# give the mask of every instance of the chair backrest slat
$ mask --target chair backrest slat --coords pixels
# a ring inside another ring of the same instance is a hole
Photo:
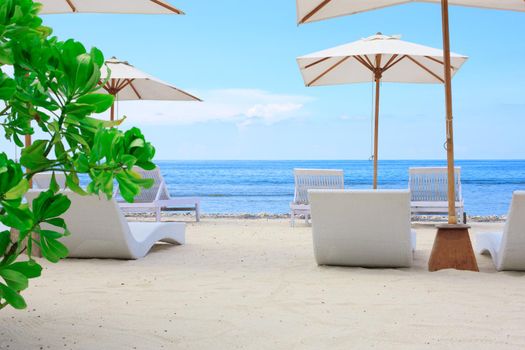
[[[409,186],[411,193],[411,201],[427,201],[429,202],[440,201],[446,202],[448,199],[448,182],[447,167],[426,167],[424,168],[409,168]],[[456,201],[462,201],[461,176],[461,167],[455,167],[455,179]]]
[[[308,195],[308,190],[313,189],[344,189],[344,174],[343,170],[321,169],[294,169],[295,184],[294,203],[297,204],[309,204]]]

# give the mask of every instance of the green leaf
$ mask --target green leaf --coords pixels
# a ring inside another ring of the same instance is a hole
[[[127,154],[122,156],[121,161],[128,169],[132,169],[135,164],[136,164],[137,160],[137,158],[131,155],[130,155]]]
[[[114,101],[114,96],[107,94],[88,94],[81,97],[77,99],[77,103],[82,104],[89,105],[93,107],[95,113],[100,113],[104,112],[110,108]]]
[[[93,113],[95,110],[95,106],[89,105],[90,104],[73,103],[69,103],[64,110],[69,116],[74,116],[80,118],[82,118],[88,115]]]
[[[42,255],[49,261],[55,263],[66,257],[69,253],[67,247],[60,242],[55,239],[49,238],[49,236],[44,235],[40,237],[40,244]]]
[[[75,164],[75,168],[80,172],[88,173],[86,172],[88,172],[90,168],[89,161],[86,155],[84,154],[80,154],[73,164]]]
[[[20,291],[26,289],[28,286],[28,278],[23,274],[17,271],[10,269],[8,265],[8,268],[0,269],[0,275],[5,281],[9,287],[16,291]]]
[[[13,79],[9,78],[6,74],[2,74],[1,76],[0,74],[0,100],[10,100],[16,90],[16,83]]]
[[[26,303],[23,297],[18,293],[14,290],[7,286],[1,283],[0,284],[0,296],[6,300],[8,304],[15,308],[16,309],[23,309],[27,307]]]
[[[101,68],[104,64],[104,56],[103,54],[100,50],[96,48],[92,48],[90,53],[93,60],[96,65]]]
[[[48,239],[53,239],[55,240],[63,237],[64,236],[60,233],[55,231],[49,230],[40,230],[39,233],[41,237],[44,237]]]
[[[10,265],[9,268],[11,270],[16,271],[22,274],[28,278],[36,278],[41,276],[42,268],[39,264],[32,260],[31,261],[17,262]]]
[[[33,170],[39,170],[44,168],[48,166],[52,163],[44,154],[49,141],[45,140],[36,140],[32,145],[28,147],[23,149],[20,160],[21,164],[27,168]]]
[[[129,147],[130,148],[140,147],[144,147],[145,143],[146,142],[142,139],[138,138],[134,140],[133,140]]]
[[[7,192],[5,194],[5,199],[8,200],[12,200],[20,198],[29,190],[29,184],[28,180],[24,178],[17,185]]]
[[[52,175],[50,182],[49,188],[53,193],[57,193],[60,189],[60,187],[57,182],[55,174],[55,172],[53,172]]]
[[[0,256],[4,256],[6,252],[7,249],[11,243],[10,236],[10,231],[6,231],[8,230],[0,232]]]
[[[11,65],[14,63],[13,50],[10,48],[0,48],[0,65]]]
[[[33,227],[34,223],[33,216],[27,205],[23,205],[18,207],[14,207],[4,202],[4,209],[8,215],[1,216],[0,221],[5,225],[21,231],[29,230]]]
[[[71,202],[67,196],[60,194],[56,194],[51,200],[46,203],[47,204],[43,211],[42,215],[42,219],[47,219],[57,217],[61,215],[66,212],[70,208]]]
[[[50,219],[45,220],[45,222],[51,225],[65,229],[67,228],[67,226],[63,218],[52,218]]]
[[[134,197],[138,195],[140,192],[140,187],[134,183],[123,173],[120,173],[116,175],[116,179],[119,185],[119,189],[122,196],[127,202],[132,203],[134,199]]]
[[[69,189],[78,194],[82,196],[85,196],[89,194],[81,188],[79,184],[79,180],[77,175],[73,173],[71,173],[66,175],[66,185]]]

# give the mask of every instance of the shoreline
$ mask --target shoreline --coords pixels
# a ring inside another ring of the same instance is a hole
[[[286,213],[281,214],[267,213],[201,213],[201,218],[212,219],[236,219],[255,220],[259,219],[278,220],[290,219],[290,214]],[[502,223],[506,221],[507,215],[468,216],[467,214],[467,222],[480,223]],[[421,223],[430,224],[436,224],[445,222],[445,216],[418,216],[412,218],[412,223],[415,224]],[[173,220],[194,218],[194,213],[185,213],[181,212],[177,213],[170,212],[166,213],[162,213],[162,219],[168,221]],[[129,213],[125,216],[133,221],[143,219],[148,220],[152,220],[155,215],[152,214]],[[305,219],[298,218],[298,221]]]

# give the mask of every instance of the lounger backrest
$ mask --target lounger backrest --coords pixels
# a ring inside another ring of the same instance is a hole
[[[297,204],[309,204],[308,194],[308,190],[315,189],[344,189],[344,174],[343,170],[308,169],[294,169],[295,184],[294,203]]]
[[[159,166],[152,170],[145,170],[138,167],[134,167],[134,171],[135,171],[142,175],[143,178],[152,179],[154,180],[154,185],[149,189],[142,189],[141,193],[135,198],[135,202],[140,203],[145,203],[152,202],[155,200],[165,200],[170,198],[165,181],[162,175]]]
[[[409,186],[411,193],[411,201],[436,202],[446,202],[448,199],[448,182],[447,167],[426,167],[424,168],[409,168]],[[462,201],[461,176],[461,167],[455,167],[455,183],[456,201]]]
[[[324,190],[309,190],[311,208],[314,249],[318,265],[336,265],[374,267],[405,267],[412,265],[412,254],[410,212],[410,194],[408,190],[368,190],[364,191]]]
[[[35,188],[40,189],[48,189],[49,187],[52,176],[52,172],[46,172],[42,173],[38,173],[33,176],[32,179]],[[64,189],[65,187],[66,179],[64,174],[62,173],[55,173],[55,178],[60,188]]]
[[[501,270],[521,270],[525,269],[525,191],[517,191],[514,192],[507,220],[505,227],[500,249],[500,254],[498,258],[498,264]]]
[[[89,257],[100,257],[111,256],[118,259],[131,259],[138,253],[133,251],[134,244],[130,244],[132,238],[129,226],[118,205],[114,199],[110,200],[96,196],[81,196],[68,190],[62,192],[66,194],[71,201],[71,208],[61,217],[65,220],[72,235],[60,240],[67,246],[70,251],[70,257],[86,258]],[[41,192],[33,190],[27,193],[26,198],[31,202]],[[100,256],[83,256],[81,252],[85,250],[99,252]]]
[[[138,167],[134,167],[133,170],[138,173],[144,178],[153,179],[154,183],[152,187],[148,189],[142,188],[140,194],[134,198],[134,203],[151,203],[157,200],[163,200],[170,199],[169,193],[163,177],[159,167],[152,170],[145,170]],[[116,196],[117,196],[119,202],[125,201],[120,197],[120,193],[117,192]]]

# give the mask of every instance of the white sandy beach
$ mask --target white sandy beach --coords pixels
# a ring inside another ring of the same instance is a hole
[[[0,315],[0,349],[30,350],[37,349],[304,349],[525,349],[525,273],[496,273],[489,257],[479,257],[480,273],[453,271],[427,272],[426,265],[435,232],[431,226],[417,226],[418,244],[414,267],[410,269],[377,269],[318,267],[313,258],[310,227],[290,228],[286,220],[207,219],[200,224],[188,223],[186,246],[159,245],[144,259],[136,261],[66,260],[56,265],[46,263],[43,277],[34,281],[25,296],[29,305],[26,311],[4,310]],[[470,233],[501,229],[502,224],[475,224]]]

